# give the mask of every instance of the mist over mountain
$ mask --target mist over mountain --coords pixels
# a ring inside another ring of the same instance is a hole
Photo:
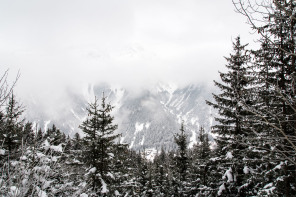
[[[189,139],[189,147],[198,141],[199,128],[203,126],[207,132],[210,132],[210,128],[213,124],[213,111],[205,102],[206,99],[211,99],[212,88],[204,84],[179,87],[173,83],[169,84],[159,83],[152,88],[145,88],[139,92],[135,93],[122,87],[114,86],[106,84],[88,84],[79,92],[69,89],[65,91],[67,97],[55,106],[46,105],[33,98],[23,100],[26,107],[26,118],[34,123],[34,128],[41,128],[45,131],[54,124],[69,136],[73,136],[77,132],[83,136],[83,132],[78,127],[87,116],[86,108],[89,102],[92,102],[96,96],[100,102],[104,92],[108,102],[114,107],[113,114],[118,127],[117,132],[122,134],[120,142],[129,144],[129,147],[137,150],[153,148],[159,149],[162,147],[169,150],[175,147],[173,137],[175,133],[179,132],[181,122],[184,121],[185,125],[185,129]]]

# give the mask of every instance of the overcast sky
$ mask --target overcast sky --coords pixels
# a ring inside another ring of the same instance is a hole
[[[14,76],[19,69],[21,73],[21,77],[16,88],[21,95],[34,94],[46,91],[57,94],[67,87],[81,87],[82,84],[103,81],[117,85],[143,87],[156,81],[169,82],[174,82],[178,84],[206,82],[210,82],[218,76],[218,70],[223,70],[225,63],[223,56],[228,56],[232,48],[232,41],[237,35],[241,35],[243,43],[253,41],[252,37],[249,35],[250,29],[246,23],[246,19],[235,12],[231,0],[129,0],[12,0],[2,0],[0,4],[0,71],[10,68],[10,76]]]

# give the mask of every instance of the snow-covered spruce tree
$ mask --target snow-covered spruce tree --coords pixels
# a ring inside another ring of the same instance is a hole
[[[45,138],[52,144],[57,145],[63,143],[65,143],[66,139],[66,135],[55,126],[55,123],[54,125],[53,123],[52,128],[48,128],[44,136],[44,138]]]
[[[277,72],[275,58],[277,49],[272,45],[268,44],[268,39],[260,38],[261,46],[259,49],[252,51],[252,55],[254,60],[252,63],[253,76],[255,80],[253,82],[253,98],[255,105],[250,105],[243,102],[244,108],[249,111],[253,115],[248,122],[245,123],[255,135],[247,139],[250,143],[249,150],[250,148],[249,154],[252,154],[252,163],[248,162],[249,166],[245,169],[248,173],[253,184],[253,190],[259,191],[260,195],[266,192],[261,193],[260,191],[265,191],[264,187],[275,180],[278,173],[274,169],[279,163],[280,154],[272,150],[273,148],[278,142],[276,129],[275,129],[264,123],[263,119],[255,113],[260,112],[265,119],[274,123],[276,122],[275,117],[270,114],[276,113],[276,110],[278,103],[275,98],[276,97],[273,84],[277,84]]]
[[[194,145],[193,149],[191,151],[191,156],[192,158],[190,175],[191,177],[191,195],[195,195],[198,194],[201,196],[209,196],[209,195],[212,191],[211,184],[210,186],[210,181],[212,181],[210,171],[211,173],[210,163],[211,151],[208,136],[209,135],[205,132],[203,127],[200,127],[199,134],[199,143]]]
[[[117,173],[115,173],[116,183],[116,188],[119,194],[118,196],[141,196],[141,192],[145,189],[141,189],[146,186],[146,181],[142,180],[147,178],[144,176],[148,173],[147,172],[143,166],[143,162],[145,162],[145,161],[141,156],[140,154],[133,150],[130,150],[126,147],[127,148],[120,150],[124,152],[119,152],[116,156],[115,154],[116,159],[119,159],[119,164],[115,165],[118,167]],[[142,185],[144,182],[144,186]]]
[[[3,135],[5,131],[5,115],[1,110],[0,112],[0,134],[1,138],[0,143],[1,141],[0,148],[0,159],[1,163],[4,157],[5,159],[5,152],[6,152],[3,146],[4,144],[3,145],[4,141],[2,140],[3,138],[1,137],[5,137]]]
[[[115,135],[114,132],[117,128],[117,125],[113,124],[114,117],[112,117],[110,113],[113,108],[110,104],[106,104],[106,98],[103,93],[102,101],[100,106],[96,97],[94,103],[90,103],[87,109],[88,115],[87,119],[80,125],[80,127],[86,136],[83,138],[85,153],[84,161],[89,169],[87,173],[88,177],[88,181],[90,185],[89,191],[88,191],[91,196],[106,195],[112,195],[111,191],[112,187],[113,175],[111,170],[111,166],[114,155],[114,146],[116,146],[115,140],[119,135]]]
[[[164,149],[162,148],[161,147],[161,152],[155,156],[153,163],[154,165],[154,175],[153,173],[154,180],[155,194],[158,196],[168,196],[169,194],[170,186],[169,175],[168,177],[169,171],[168,156]]]
[[[134,181],[136,188],[136,196],[153,196],[152,183],[151,165],[150,161],[147,160],[141,152],[140,151],[137,155],[135,166],[136,166],[135,173],[134,175],[136,180]]]
[[[180,133],[176,133],[174,136],[174,140],[177,145],[177,154],[174,158],[175,164],[173,172],[173,178],[176,183],[178,193],[174,195],[180,196],[183,196],[188,192],[186,188],[189,184],[187,181],[187,173],[189,163],[188,152],[188,145],[187,136],[185,133],[184,126],[184,122],[181,123]]]
[[[83,149],[82,140],[77,132],[72,139],[70,138],[67,139],[65,145],[63,153],[63,156],[61,160],[63,163],[63,168],[67,169],[66,171],[67,173],[66,180],[74,186],[72,187],[76,187],[78,189],[73,189],[77,194],[77,196],[80,192],[79,189],[83,190],[84,189],[83,184],[85,171],[83,167]]]
[[[16,155],[18,148],[21,144],[22,140],[23,120],[20,120],[20,117],[24,111],[23,107],[16,101],[14,94],[11,94],[11,95],[8,100],[8,102],[4,116],[2,119],[2,124],[0,134],[0,143],[2,147],[2,151],[5,151],[5,156],[8,158],[12,158],[16,157]]]
[[[133,179],[133,175],[132,170],[134,166],[134,161],[136,160],[133,160],[131,152],[128,148],[127,144],[120,144],[120,142],[118,142],[114,148],[114,159],[112,160],[111,169],[113,171],[113,175],[114,179],[113,184],[114,196],[119,196],[132,195],[133,193],[133,188],[131,187],[136,186],[132,183]]]
[[[253,134],[246,125],[245,122],[247,122],[250,117],[250,113],[244,109],[241,103],[243,101],[251,105],[252,101],[252,96],[250,86],[252,79],[250,76],[248,69],[249,56],[246,52],[245,47],[248,45],[242,45],[238,36],[233,44],[233,54],[230,54],[230,57],[226,57],[227,62],[226,66],[228,70],[225,74],[220,72],[222,83],[214,81],[216,86],[221,90],[221,94],[212,94],[216,102],[211,102],[207,101],[207,104],[217,109],[220,116],[215,118],[218,123],[213,128],[214,133],[218,134],[216,141],[218,147],[216,151],[219,160],[217,159],[219,166],[222,171],[223,177],[216,185],[220,188],[218,191],[218,195],[224,194],[245,196],[248,192],[251,196],[252,194],[251,184],[249,184],[243,170],[247,164],[245,160],[246,158],[248,161],[248,141],[245,140]]]
[[[264,68],[270,68],[268,75],[261,75],[261,79],[264,80],[262,84],[268,90],[268,98],[265,103],[261,108],[256,108],[246,105],[247,109],[255,114],[257,118],[257,124],[262,125],[261,128],[256,129],[257,134],[264,142],[264,147],[268,154],[273,155],[270,159],[270,163],[262,173],[265,175],[263,185],[257,194],[262,195],[270,195],[289,196],[295,194],[295,175],[296,161],[295,163],[296,143],[295,137],[296,129],[296,113],[295,80],[296,42],[295,44],[296,22],[296,2],[293,0],[285,0],[267,1],[254,5],[249,2],[242,0],[237,0],[235,4],[238,11],[246,16],[253,29],[255,29],[261,36],[262,47],[255,55],[258,60],[262,51],[265,50],[267,55],[263,55],[259,64],[261,64],[261,72]],[[275,168],[282,173],[273,173]],[[267,166],[264,163],[263,167]]]
[[[167,153],[167,156],[166,161],[168,168],[168,174],[167,178],[168,182],[167,183],[169,187],[168,194],[168,196],[178,196],[179,194],[179,173],[177,170],[177,161],[176,163],[177,150],[173,149]]]
[[[35,137],[33,129],[33,124],[30,122],[26,122],[23,128],[22,137],[22,146],[27,145],[32,145],[34,142]]]
[[[295,16],[296,6],[295,1],[288,0],[286,1],[278,1],[277,5],[285,9],[287,12],[277,8],[269,15],[270,19],[264,29],[268,34],[273,36],[273,40],[266,43],[271,48],[275,48],[275,52],[271,61],[264,65],[270,65],[274,72],[274,76],[269,76],[265,79],[268,83],[270,91],[271,106],[268,110],[264,109],[260,109],[260,115],[265,115],[265,120],[261,121],[265,127],[265,131],[270,134],[265,139],[270,144],[271,148],[277,150],[277,155],[282,155],[275,158],[280,158],[285,165],[281,165],[280,163],[273,162],[273,167],[277,166],[281,166],[280,172],[274,177],[274,181],[269,181],[265,183],[276,187],[276,189],[272,192],[279,195],[283,194],[287,196],[292,195],[296,192],[295,185],[296,187],[295,175],[296,165],[296,147],[295,149],[296,142],[295,138],[296,126],[296,109],[295,111],[296,101],[295,83],[296,69],[295,56],[291,55],[296,53],[296,43],[295,39],[296,29],[296,21]],[[281,130],[276,129],[272,126],[275,126]],[[272,140],[271,136],[276,140]]]
[[[73,194],[76,189],[72,187],[73,184],[68,177],[68,168],[64,165],[63,156],[63,148],[64,144],[54,145],[49,143],[49,139],[44,139],[40,140],[36,136],[31,144],[27,143],[22,143],[22,149],[19,156],[5,163],[1,168],[0,196],[17,196],[21,197],[32,196],[73,196]]]

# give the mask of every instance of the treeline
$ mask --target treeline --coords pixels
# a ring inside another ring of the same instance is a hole
[[[113,134],[118,125],[113,125],[113,117],[109,115],[113,107],[105,102],[105,96],[99,104],[97,98],[94,103],[89,104],[88,117],[80,126],[85,135],[82,139],[77,133],[73,138],[69,138],[54,125],[46,131],[32,129],[32,124],[20,119],[23,109],[16,100],[14,95],[10,96],[5,112],[1,112],[0,133],[1,137],[0,162],[1,171],[0,188],[0,195],[5,196],[121,196],[165,196],[194,195],[198,193],[214,193],[209,172],[213,171],[209,164],[212,153],[210,147],[208,136],[201,127],[200,134],[200,143],[191,150],[187,148],[188,142],[183,123],[180,131],[174,137],[179,150],[168,152],[161,150],[152,161],[145,158],[145,152],[138,152],[128,149],[128,145],[116,143],[117,135]]]

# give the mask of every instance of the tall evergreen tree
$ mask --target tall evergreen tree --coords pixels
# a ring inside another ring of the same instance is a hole
[[[189,163],[188,152],[188,145],[187,136],[185,133],[184,126],[184,122],[181,123],[180,133],[176,133],[174,136],[174,140],[177,145],[177,154],[175,158],[174,158],[176,163],[175,164],[176,177],[174,177],[177,185],[178,187],[178,196],[182,196],[186,193],[186,189],[185,189],[188,184],[187,179],[187,171]]]
[[[113,170],[114,180],[113,185],[114,195],[116,196],[135,195],[135,191],[134,188],[137,187],[136,183],[134,182],[135,180],[134,172],[136,168],[134,164],[136,158],[133,158],[133,151],[128,149],[127,145],[125,144],[120,144],[118,143],[115,150],[114,155],[113,164],[112,162],[111,169]]]
[[[192,156],[191,171],[190,176],[191,174],[191,184],[192,192],[191,190],[192,195],[196,194],[205,195],[209,195],[211,189],[210,186],[211,177],[209,169],[209,164],[210,164],[209,160],[211,156],[211,153],[208,135],[207,132],[206,134],[203,127],[201,127],[199,131],[199,143],[195,145],[194,146],[191,152],[192,152]]]
[[[229,136],[238,135],[247,132],[246,128],[243,127],[243,116],[247,113],[240,104],[241,100],[242,101],[248,100],[248,91],[249,80],[247,70],[247,64],[250,56],[246,52],[245,47],[248,45],[241,45],[240,41],[240,37],[237,37],[235,43],[233,43],[233,47],[234,53],[224,59],[226,59],[228,63],[226,66],[229,72],[225,73],[220,73],[222,83],[214,81],[215,85],[221,90],[221,94],[213,94],[214,100],[215,98],[215,103],[207,101],[208,105],[212,106],[218,110],[220,117],[215,118],[218,124],[213,127],[213,132],[214,132],[224,137],[227,133]]]
[[[110,187],[108,189],[108,184],[112,183],[113,175],[110,166],[114,157],[114,147],[116,145],[114,140],[120,135],[115,135],[114,132],[117,128],[117,125],[113,124],[114,117],[112,117],[110,113],[113,108],[110,104],[106,104],[106,98],[103,94],[101,105],[100,106],[96,97],[94,103],[90,103],[88,109],[87,107],[88,117],[80,126],[85,135],[83,139],[85,147],[85,163],[88,165],[89,169],[88,173],[92,191],[95,192],[94,195],[103,194],[103,195],[109,193]]]
[[[295,64],[296,45],[295,40],[296,26],[295,14],[296,6],[295,1],[291,0],[272,1],[269,5],[272,9],[262,21],[264,25],[256,29],[260,32],[264,32],[261,39],[261,48],[254,53],[256,60],[255,64],[258,65],[257,74],[258,104],[256,108],[247,106],[248,109],[256,114],[256,118],[253,124],[260,125],[254,129],[262,140],[261,145],[256,145],[260,148],[268,152],[264,155],[267,161],[262,164],[261,171],[263,175],[270,176],[262,181],[262,187],[272,188],[275,187],[272,194],[284,194],[288,196],[295,193],[295,176],[294,172],[296,168],[296,160],[295,149],[296,142],[295,138],[296,128],[296,122],[295,75],[296,71]],[[281,173],[278,173],[272,177],[271,173],[265,173],[271,171],[278,166],[282,166]],[[286,165],[280,165],[283,161]]]
[[[15,152],[21,143],[22,134],[23,126],[23,120],[20,120],[20,117],[24,111],[23,107],[16,101],[14,94],[10,94],[12,95],[9,98],[8,103],[6,108],[6,112],[4,115],[3,120],[2,120],[4,124],[1,128],[1,133],[0,142],[3,147],[7,152],[10,157],[13,156],[12,153]]]
[[[137,195],[140,196],[152,196],[151,191],[152,184],[151,179],[151,170],[149,161],[140,153],[138,153],[137,160],[137,174],[136,172],[138,186],[138,190]]]
[[[271,85],[277,83],[277,69],[275,69],[276,48],[272,45],[269,44],[269,40],[263,37],[260,41],[262,46],[258,49],[252,52],[254,61],[252,63],[252,74],[255,80],[252,82],[253,90],[252,94],[255,105],[251,105],[244,103],[244,108],[250,111],[253,115],[245,125],[250,128],[255,135],[247,138],[249,142],[249,152],[252,156],[252,162],[248,162],[248,168],[247,170],[250,182],[252,182],[254,191],[260,191],[273,180],[271,171],[278,163],[279,154],[271,150],[274,143],[275,137],[277,133],[275,129],[264,123],[263,119],[273,122],[275,122],[274,116],[272,115],[276,109],[275,105],[279,102],[275,100],[275,96],[274,87]],[[258,114],[264,115],[260,118]],[[263,196],[263,193],[259,194]]]
[[[168,196],[170,187],[170,184],[168,174],[169,173],[168,171],[169,167],[167,159],[167,155],[164,149],[162,148],[161,147],[161,152],[157,155],[155,157],[153,162],[154,166],[154,181],[155,181],[154,185],[155,189],[155,193],[159,196]]]
[[[32,126],[33,124],[31,122],[27,122],[24,126],[23,128],[22,137],[22,144],[25,145],[29,145],[33,144],[35,136],[34,135],[33,129]]]
[[[247,157],[248,144],[245,140],[245,138],[253,134],[251,132],[245,123],[249,120],[250,113],[243,108],[242,103],[247,103],[251,105],[252,101],[250,85],[253,79],[250,76],[248,68],[249,56],[246,52],[245,47],[248,45],[242,45],[238,36],[233,44],[233,54],[230,54],[230,57],[226,57],[228,73],[220,73],[222,83],[216,82],[215,80],[215,85],[221,90],[221,94],[213,94],[215,102],[206,102],[211,106],[212,106],[218,110],[220,117],[215,118],[218,124],[213,127],[213,132],[219,135],[216,140],[219,152],[220,163],[224,175],[218,184],[221,186],[218,194],[222,194],[222,189],[228,194],[244,196],[246,195],[245,179],[243,169],[246,164],[242,158]]]

